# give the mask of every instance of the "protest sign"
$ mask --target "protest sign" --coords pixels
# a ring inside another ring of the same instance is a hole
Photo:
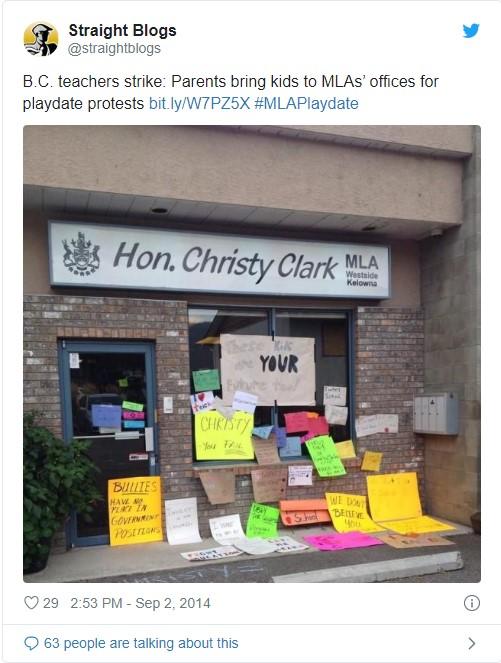
[[[330,551],[374,546],[383,544],[383,542],[377,538],[361,532],[355,531],[353,532],[337,533],[313,536],[305,536],[304,539],[310,545],[320,550]]]
[[[272,553],[276,551],[276,546],[267,539],[259,538],[250,538],[244,537],[234,541],[233,545],[245,553],[253,555],[259,555]]]
[[[202,540],[199,533],[198,524],[197,498],[195,497],[165,501],[165,509],[166,531],[167,539],[169,544],[174,545],[199,542]]]
[[[123,410],[122,413],[122,418],[125,420],[144,420],[145,416],[144,412],[135,411],[131,410]]]
[[[199,476],[206,494],[211,504],[225,504],[235,502],[235,477],[233,471],[216,470],[210,471],[200,472]]]
[[[304,431],[308,430],[311,419],[306,412],[303,411],[299,412],[295,412],[285,413],[284,416],[286,426],[285,426],[287,433],[291,433]]]
[[[324,435],[306,441],[306,445],[318,473],[320,477],[341,476],[346,474],[346,471],[341,460],[337,454],[334,442],[331,437]]]
[[[380,414],[377,415],[379,431],[383,433],[398,433],[398,423],[399,419],[397,414]]]
[[[348,408],[346,407],[329,404],[325,405],[325,417],[328,423],[332,425],[346,425],[348,414]]]
[[[235,413],[231,419],[227,419],[216,410],[195,414],[195,444],[197,460],[253,460],[254,454],[251,437],[251,433],[253,426],[253,415],[245,412]]]
[[[213,402],[213,409],[218,412],[227,419],[231,419],[233,417],[234,413],[233,409],[224,405],[223,400],[216,396]]]
[[[257,405],[258,397],[252,394],[241,391],[235,391],[233,398],[232,409],[235,411],[244,411],[253,414]]]
[[[121,421],[122,409],[120,405],[93,404],[91,407],[91,413],[92,425],[95,427],[104,427],[117,429],[121,429]]]
[[[196,414],[203,411],[208,411],[214,409],[214,395],[212,391],[207,391],[205,392],[198,393],[190,396],[190,401],[193,414]]]
[[[286,431],[285,427],[274,427],[274,431],[276,446],[279,448],[286,446]]]
[[[418,517],[393,521],[390,520],[382,522],[385,528],[392,530],[404,535],[427,533],[442,531],[452,531],[456,529],[455,527],[449,524],[441,522],[428,516],[420,516]]]
[[[377,534],[379,539],[392,547],[401,549],[408,548],[428,547],[437,546],[447,546],[454,545],[453,542],[445,538],[435,534],[423,534],[411,536],[407,536],[388,532],[388,533]]]
[[[215,541],[221,545],[228,545],[232,541],[246,537],[242,528],[239,514],[234,514],[232,515],[219,517],[208,519],[212,537]]]
[[[273,439],[265,440],[253,437],[252,442],[257,461],[259,465],[276,464],[280,462],[280,460],[276,444]]]
[[[356,454],[352,440],[340,441],[342,442],[335,443],[337,453],[341,459],[345,459],[356,458]]]
[[[323,401],[324,405],[344,406],[346,403],[346,394],[347,390],[346,387],[334,386],[324,386],[324,399]]]
[[[219,371],[216,369],[208,369],[206,370],[193,371],[192,374],[195,392],[202,392],[212,390],[216,391],[220,389],[220,384]]]
[[[378,472],[380,469],[383,453],[379,452],[366,451],[363,458],[361,468],[362,471],[374,471]]]
[[[235,391],[243,391],[257,396],[260,405],[273,406],[276,400],[278,405],[315,405],[315,384],[314,339],[310,338],[267,336],[220,334],[221,350],[221,376],[223,399],[226,404],[232,403]]]
[[[301,442],[300,437],[292,436],[290,437],[286,437],[286,442],[285,446],[279,449],[279,453],[281,458],[286,458],[298,456],[302,456],[301,447]]]
[[[181,553],[181,556],[189,561],[209,561],[242,555],[242,551],[238,550],[233,546],[228,545],[204,550]]]
[[[309,434],[313,434],[315,436],[327,435],[329,432],[329,426],[327,421],[324,416],[320,416],[316,418],[311,418],[307,421],[309,421],[307,430]]]
[[[275,552],[283,553],[299,551],[308,549],[308,545],[303,544],[288,536],[283,536],[277,538],[267,539],[267,541],[275,547]]]
[[[356,417],[355,426],[357,438],[370,435],[376,434],[380,432],[379,424],[379,420],[377,415],[369,415],[365,416]]]
[[[254,502],[251,507],[247,523],[246,532],[248,538],[272,538],[277,536],[277,526],[279,515],[279,509]]]
[[[254,498],[257,502],[275,502],[285,497],[287,482],[287,467],[274,468],[258,470],[252,470],[251,475]]]
[[[270,435],[273,430],[273,426],[272,425],[268,426],[264,426],[254,427],[252,434],[262,439],[267,439],[271,436]]]
[[[372,518],[376,521],[398,520],[418,517],[422,515],[421,503],[418,490],[417,477],[415,473],[402,473],[367,476],[368,497]]]
[[[145,423],[144,421],[132,420],[124,420],[123,423],[123,427],[126,429],[144,429],[145,427]]]
[[[356,495],[341,493],[326,493],[327,506],[335,529],[339,532],[351,532],[355,531],[368,533],[375,532],[384,531],[384,528],[374,522],[369,516],[367,512],[366,497],[362,495]]]
[[[300,465],[290,465],[288,469],[288,486],[303,486],[312,485],[312,479],[313,469],[311,465],[306,466]]]
[[[143,411],[144,407],[144,404],[132,402],[133,401],[123,401],[122,403],[122,407],[124,410]]]
[[[150,476],[108,480],[108,505],[110,542],[112,546],[163,540],[161,498],[161,482],[160,477]]]

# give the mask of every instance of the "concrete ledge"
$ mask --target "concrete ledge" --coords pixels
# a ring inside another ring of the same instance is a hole
[[[324,583],[347,582],[380,582],[393,579],[401,579],[414,576],[432,574],[444,571],[458,570],[464,567],[460,551],[455,551],[414,557],[339,567],[273,577],[273,583]]]

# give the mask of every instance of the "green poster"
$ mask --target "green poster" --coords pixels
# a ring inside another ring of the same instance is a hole
[[[192,373],[195,392],[200,392],[220,389],[220,384],[219,371],[216,369],[206,369],[208,370],[193,371]]]
[[[277,526],[279,515],[279,509],[274,507],[269,506],[256,503],[253,503],[250,511],[246,529],[246,535],[250,538],[273,538],[277,536]]]
[[[311,439],[305,442],[316,469],[320,477],[332,477],[345,475],[346,471],[337,451],[333,439],[327,435],[323,435]]]
[[[119,378],[118,381],[118,386],[123,388],[128,387],[128,378],[126,377],[124,378]]]
[[[145,405],[137,403],[128,401],[123,401],[122,406],[123,409],[137,411],[142,412]]]

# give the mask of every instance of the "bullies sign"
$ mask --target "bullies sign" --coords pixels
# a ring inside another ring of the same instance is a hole
[[[389,250],[388,246],[305,241],[203,233],[195,233],[134,227],[79,223],[49,222],[50,269],[51,285],[183,291],[195,291],[273,295],[295,295],[312,297],[389,298]]]

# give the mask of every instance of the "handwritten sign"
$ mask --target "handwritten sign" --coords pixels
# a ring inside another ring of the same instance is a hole
[[[257,395],[260,405],[273,406],[276,400],[278,405],[315,405],[315,381],[314,338],[284,337],[276,336],[273,340],[270,336],[220,334],[221,350],[221,370],[223,397],[226,404],[232,403],[235,391],[242,391]]]
[[[225,406],[223,402],[220,398],[216,396],[213,402],[213,409],[218,412],[227,419],[231,419],[234,414],[233,408]]]
[[[258,502],[275,502],[285,497],[287,482],[287,468],[284,467],[259,470],[252,470],[251,474],[254,498]]]
[[[346,471],[341,460],[337,454],[334,442],[331,437],[324,435],[306,441],[306,445],[318,473],[320,477],[341,476],[346,474]]]
[[[130,410],[142,412],[144,408],[144,404],[132,402],[130,401],[123,401],[122,404],[122,408],[126,410]]]
[[[252,434],[262,439],[267,439],[271,436],[270,435],[273,430],[273,426],[261,426],[257,427],[254,427]]]
[[[398,520],[418,517],[422,515],[422,511],[418,488],[416,473],[398,473],[394,474],[373,475],[367,476],[368,497],[372,518],[378,522],[383,521]]]
[[[380,469],[383,453],[379,452],[366,451],[363,458],[361,468],[362,471],[374,471],[378,472]]]
[[[93,404],[91,407],[91,411],[92,425],[96,427],[103,427],[116,428],[120,429],[121,425],[121,418],[122,410],[120,405],[115,405]]]
[[[258,397],[252,394],[241,391],[235,391],[233,398],[232,409],[235,411],[241,411],[248,412],[253,414],[257,405]]]
[[[266,540],[275,547],[275,552],[282,553],[294,552],[308,549],[308,545],[303,544],[288,536],[284,536],[271,539]]]
[[[263,465],[276,464],[280,462],[280,460],[277,447],[273,439],[269,440],[264,440],[253,437],[252,442],[258,464]]]
[[[195,415],[195,444],[197,460],[253,460],[254,454],[251,437],[251,433],[253,426],[253,415],[245,412],[235,413],[232,419],[227,419],[218,412],[214,410],[200,413]]]
[[[378,425],[381,433],[398,433],[398,423],[399,419],[397,414],[377,414],[378,420]]]
[[[235,477],[233,471],[213,470],[204,472],[200,472],[199,476],[206,494],[211,504],[225,504],[235,502]]]
[[[354,531],[370,533],[375,532],[384,531],[384,528],[375,523],[369,516],[367,512],[367,508],[366,497],[362,495],[356,495],[341,493],[326,493],[327,505],[334,527],[339,532],[350,532]]]
[[[253,555],[261,555],[275,552],[276,546],[267,539],[261,538],[249,538],[245,537],[234,541],[233,545],[245,553]]]
[[[377,538],[361,532],[346,532],[344,533],[337,533],[322,535],[303,537],[308,544],[320,550],[329,551],[367,547],[384,544]]]
[[[256,503],[254,502],[251,507],[247,523],[246,532],[248,538],[273,538],[277,536],[277,525],[280,512],[278,508]]]
[[[338,454],[341,459],[345,459],[356,458],[356,454],[352,440],[347,440],[336,443],[336,449]]]
[[[304,431],[308,430],[311,419],[308,416],[307,412],[301,411],[303,412],[295,412],[285,413],[284,417],[286,426],[287,433],[291,433]]]
[[[119,378],[117,382],[118,382],[118,386],[121,388],[127,388],[128,386],[128,378],[126,377],[122,378]]]
[[[356,418],[355,424],[356,434],[358,438],[379,433],[380,431],[380,423],[377,415],[369,415]]]
[[[312,479],[313,469],[311,465],[306,466],[300,465],[290,465],[288,469],[288,486],[305,486],[312,485]]]
[[[347,390],[346,387],[334,386],[324,386],[324,405],[328,405],[343,406],[346,404],[346,394]]]
[[[286,446],[286,431],[285,427],[274,427],[274,433],[276,442],[276,446],[279,448]]]
[[[385,521],[382,523],[386,528],[404,535],[428,533],[442,531],[452,531],[456,529],[455,527],[449,524],[441,522],[428,516],[422,516],[418,517],[393,521]]]
[[[285,446],[279,449],[279,453],[281,458],[285,458],[298,456],[302,456],[301,447],[301,442],[300,437],[294,436],[286,437],[286,442]]]
[[[205,370],[193,371],[192,373],[194,388],[196,392],[201,392],[220,389],[220,384],[219,371],[216,369],[209,369]]]
[[[112,479],[108,481],[108,502],[110,545],[114,546],[163,540],[162,523],[161,492],[161,477],[147,476],[119,479]]]
[[[348,414],[348,408],[346,407],[328,404],[325,407],[325,417],[328,423],[334,425],[339,425],[343,426],[346,425]]]
[[[172,545],[176,545],[199,542],[202,540],[199,533],[198,522],[197,501],[196,497],[179,499],[165,501],[165,509],[166,531],[168,543]]]
[[[215,541],[221,545],[226,545],[231,544],[232,541],[246,537],[242,528],[239,514],[234,514],[232,515],[219,517],[208,519],[212,537]]]
[[[145,417],[145,413],[136,411],[123,410],[122,415],[123,419],[126,420],[144,420]]]
[[[123,423],[123,427],[126,429],[144,429],[145,427],[145,422],[143,421],[131,420],[125,420]]]
[[[239,556],[243,552],[232,546],[222,546],[213,548],[196,551],[181,553],[181,556],[189,561],[209,561],[221,559],[229,557]]]
[[[190,396],[190,401],[193,414],[214,409],[214,395],[212,391],[208,391],[199,393]]]
[[[328,435],[329,431],[329,425],[324,416],[320,416],[316,418],[310,419],[309,418],[308,433],[315,436]]]
[[[432,534],[425,534],[410,536],[392,533],[382,533],[377,535],[379,539],[391,547],[403,549],[406,548],[412,548],[436,546],[448,546],[455,544],[451,541],[438,535]]]

